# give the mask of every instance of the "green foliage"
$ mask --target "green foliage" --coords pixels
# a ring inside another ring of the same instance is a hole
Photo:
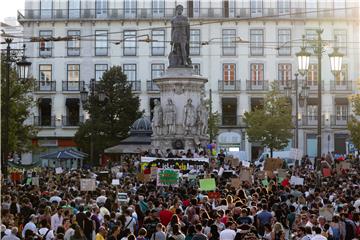
[[[2,151],[4,151],[4,141],[5,133],[4,128],[6,113],[6,104],[9,104],[9,113],[10,111],[9,120],[9,153],[15,152],[20,153],[27,152],[33,150],[32,139],[36,134],[35,128],[31,124],[26,122],[29,117],[30,109],[33,105],[33,100],[29,93],[33,88],[33,78],[26,81],[20,81],[18,78],[15,67],[11,67],[9,77],[10,91],[9,96],[11,101],[7,101],[6,96],[7,63],[4,61],[7,57],[2,55],[1,68],[1,121],[2,129],[1,133]]]
[[[89,113],[90,118],[83,124],[81,124],[75,136],[75,141],[80,147],[84,151],[90,154],[91,144],[91,137],[93,142],[94,160],[98,159],[98,155],[102,153],[104,149],[118,144],[121,140],[128,136],[129,129],[133,122],[141,116],[141,114],[138,110],[140,105],[138,97],[132,94],[131,86],[119,66],[114,66],[104,73],[101,80],[96,86],[96,91],[106,93],[106,99],[101,102],[96,94],[92,95],[90,94],[88,101],[83,108]]]
[[[247,126],[246,132],[250,142],[259,142],[262,147],[266,147],[270,148],[272,153],[273,148],[280,150],[288,145],[288,139],[292,137],[292,132],[293,126],[291,112],[291,107],[289,102],[287,98],[282,96],[277,88],[273,85],[271,91],[267,95],[265,99],[263,108],[258,108],[253,111],[244,113],[244,117],[245,116],[244,120],[248,127]]]
[[[216,111],[217,112],[209,113],[208,126],[208,133],[210,137],[210,139],[214,139],[218,135],[220,122],[220,116],[218,112]]]
[[[351,138],[353,143],[356,147],[358,149],[360,149],[360,121],[354,116],[352,116],[348,123],[348,128],[351,134]],[[356,94],[351,97],[352,107],[353,105],[353,110],[355,114],[356,115],[360,116],[360,94]]]

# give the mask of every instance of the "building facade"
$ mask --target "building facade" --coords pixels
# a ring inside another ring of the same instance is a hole
[[[25,10],[19,12],[18,20],[24,28],[24,36],[34,36],[39,40],[28,44],[26,54],[32,62],[31,73],[37,79],[33,94],[37,101],[36,105],[32,110],[32,123],[39,128],[38,136],[33,142],[51,149],[76,145],[72,139],[80,123],[87,118],[80,100],[80,91],[84,88],[88,89],[91,78],[100,81],[102,73],[114,65],[121,65],[132,85],[134,93],[138,94],[141,101],[141,109],[150,117],[154,100],[159,97],[159,90],[152,80],[160,75],[167,68],[168,62],[167,56],[170,51],[171,19],[175,13],[175,6],[181,3],[184,7],[184,15],[188,16],[191,22],[190,53],[194,67],[200,75],[207,77],[206,92],[212,91],[213,109],[221,114],[220,128],[217,144],[222,147],[233,147],[246,151],[249,157],[256,158],[261,149],[257,144],[247,142],[243,117],[245,112],[263,104],[263,99],[273,82],[283,91],[285,86],[293,85],[297,66],[296,53],[300,51],[302,35],[308,40],[316,38],[316,29],[324,29],[322,39],[327,40],[322,62],[322,113],[323,119],[322,140],[323,152],[333,151],[344,152],[349,135],[346,124],[352,110],[347,96],[356,92],[359,79],[359,3],[354,0],[301,0],[297,1],[283,0],[225,0],[221,1],[181,0],[176,1],[154,0],[71,0],[65,1],[42,0],[38,1],[26,1]],[[317,57],[311,57],[309,71],[303,76],[299,74],[299,93],[304,82],[310,87],[308,98],[300,97],[299,115],[295,118],[299,124],[299,148],[311,156],[316,156],[317,97]],[[328,55],[332,50],[335,38],[344,56],[342,73],[336,77],[331,73]],[[295,97],[293,93],[293,107],[295,116]]]

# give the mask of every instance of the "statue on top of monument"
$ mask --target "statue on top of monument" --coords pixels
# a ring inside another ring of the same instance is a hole
[[[176,108],[171,98],[169,98],[164,110],[164,121],[163,121],[165,129],[165,134],[175,134],[175,124]]]
[[[208,130],[208,126],[209,112],[206,102],[204,98],[200,98],[200,103],[197,108],[197,119],[198,135],[206,135]]]
[[[171,21],[171,43],[170,41],[171,47],[171,51],[169,55],[169,67],[176,67],[191,66],[191,60],[189,56],[190,28],[189,21],[187,17],[182,15],[184,9],[182,5],[177,5],[175,11],[176,9],[176,15]]]
[[[187,101],[187,103],[184,107],[183,120],[184,134],[187,135],[193,134],[193,132],[196,122],[196,111],[194,105],[192,104],[192,100],[190,97]]]
[[[159,100],[155,98],[154,103],[153,114],[152,123],[153,136],[158,136],[162,134],[163,120],[163,111]]]

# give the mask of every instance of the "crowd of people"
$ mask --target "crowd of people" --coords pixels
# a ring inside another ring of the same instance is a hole
[[[320,171],[309,171],[311,162],[304,161],[293,169],[288,169],[286,178],[281,179],[275,174],[265,174],[267,185],[257,169],[249,168],[253,176],[251,181],[245,181],[236,186],[231,183],[231,176],[220,176],[209,167],[205,168],[204,177],[215,179],[217,197],[199,188],[198,179],[179,178],[179,187],[158,187],[155,179],[143,183],[136,176],[144,170],[139,167],[140,156],[133,156],[114,171],[110,171],[106,174],[99,174],[105,169],[74,170],[56,174],[52,169],[44,169],[30,174],[25,172],[21,182],[2,180],[1,211],[1,239],[6,240],[30,239],[49,240],[55,239],[62,240],[168,240],[217,240],[251,239],[278,240],[290,239],[301,240],[352,240],[360,237],[360,182],[358,161],[353,161],[347,172],[337,172],[333,162],[329,164],[334,168],[329,176],[323,177]],[[225,161],[225,154],[220,152],[216,160],[216,168],[225,167],[233,170],[236,176],[240,176],[244,168]],[[83,178],[96,178],[96,191],[81,191],[79,181]],[[304,185],[292,185],[289,180],[293,175],[304,179]],[[37,176],[40,184],[33,184],[28,180]],[[178,156],[170,149],[164,157]],[[159,157],[156,152],[151,153],[147,152],[145,156]],[[111,184],[113,178],[119,178],[119,185]],[[126,198],[120,198],[119,193],[126,193]],[[194,153],[184,153],[194,158]]]

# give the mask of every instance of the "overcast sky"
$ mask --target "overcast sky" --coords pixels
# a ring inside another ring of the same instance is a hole
[[[25,0],[0,0],[0,20],[2,21],[7,17],[17,17],[17,10],[22,9],[24,9],[24,4]]]

